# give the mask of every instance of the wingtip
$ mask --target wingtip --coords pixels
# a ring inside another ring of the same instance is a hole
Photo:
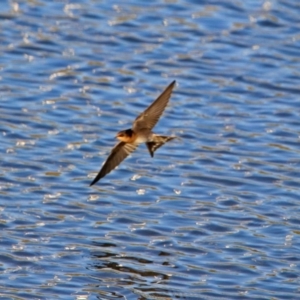
[[[99,180],[100,179],[96,180],[96,177],[90,184],[89,186],[91,187],[92,186],[99,181]]]

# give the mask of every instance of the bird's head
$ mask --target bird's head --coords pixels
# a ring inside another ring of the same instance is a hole
[[[133,135],[133,133],[132,129],[126,129],[128,130],[124,130],[117,133],[116,138],[121,141],[126,142],[130,142],[131,139]]]

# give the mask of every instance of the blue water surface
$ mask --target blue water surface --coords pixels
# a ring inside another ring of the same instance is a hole
[[[296,1],[236,1],[158,0],[154,1],[56,0],[51,1],[3,0],[0,12],[0,151],[1,155],[0,170],[0,299],[7,299],[242,299],[298,299],[300,294],[300,149],[300,55],[300,4]],[[115,132],[131,127],[133,121],[163,90],[173,79],[178,83],[163,116],[155,128],[155,132],[179,137],[159,149],[151,159],[145,146],[139,147],[135,153],[93,187],[88,187],[115,143]]]

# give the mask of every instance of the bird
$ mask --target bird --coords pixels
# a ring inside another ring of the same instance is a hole
[[[119,141],[113,148],[104,164],[97,175],[91,183],[90,186],[92,186],[118,166],[126,157],[134,151],[140,144],[145,143],[147,147],[151,157],[153,157],[156,150],[166,143],[174,139],[174,136],[156,135],[152,130],[159,120],[168,103],[175,85],[177,81],[173,80],[169,85],[154,102],[143,111],[134,121],[131,129],[124,130],[117,133],[116,137]]]

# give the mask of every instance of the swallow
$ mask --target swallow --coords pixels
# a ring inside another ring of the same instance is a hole
[[[175,79],[152,104],[135,119],[131,129],[124,130],[117,133],[116,137],[119,141],[114,147],[101,169],[90,185],[91,186],[97,182],[118,166],[126,157],[134,151],[140,144],[145,143],[152,158],[155,151],[167,142],[175,138],[176,137],[158,135],[152,132],[153,127],[155,126],[167,105],[176,82]]]

